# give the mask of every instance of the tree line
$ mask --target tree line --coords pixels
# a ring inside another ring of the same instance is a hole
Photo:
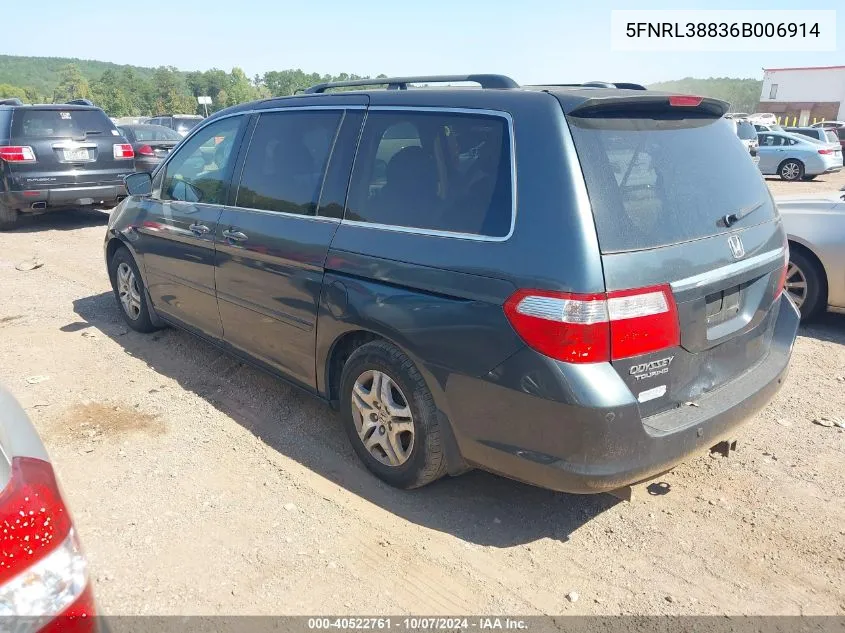
[[[59,69],[57,82],[54,88],[46,94],[35,87],[0,83],[0,98],[16,97],[27,103],[65,103],[74,99],[89,99],[113,117],[132,116],[152,116],[163,113],[204,114],[204,107],[197,104],[197,96],[209,96],[213,99],[208,113],[230,106],[262,98],[291,95],[316,83],[367,78],[355,74],[323,75],[295,70],[272,71],[249,78],[241,68],[235,67],[229,72],[218,69],[190,72],[182,72],[173,67],[159,67],[148,76],[131,67],[109,68],[98,77],[89,81],[76,63],[69,63]]]

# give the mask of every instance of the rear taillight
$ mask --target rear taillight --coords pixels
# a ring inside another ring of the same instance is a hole
[[[576,363],[604,362],[643,354],[679,345],[680,335],[676,306],[670,289],[667,285],[656,287],[596,294],[578,294],[532,290],[519,290],[506,301],[504,309],[511,324],[524,341],[536,351],[561,361]]]
[[[149,145],[143,145],[137,149],[137,154],[145,156],[155,156],[155,152],[153,148]]]
[[[113,154],[115,159],[129,159],[134,158],[134,150],[130,144],[113,144]]]
[[[696,107],[700,105],[703,99],[702,97],[685,95],[673,95],[669,97],[669,105],[679,107]]]
[[[7,162],[35,162],[36,160],[34,152],[30,146],[0,146],[0,159],[1,159]]]
[[[834,150],[830,149],[820,149],[819,148],[818,153],[822,155],[826,155],[833,154],[834,152]]]
[[[87,615],[93,616],[92,604],[82,605],[88,585],[87,564],[72,526],[72,522],[63,502],[50,464],[37,458],[17,457],[12,460],[12,476],[6,488],[0,494],[0,616],[21,616],[43,619],[45,624],[54,616],[67,616],[70,610],[82,606]]]

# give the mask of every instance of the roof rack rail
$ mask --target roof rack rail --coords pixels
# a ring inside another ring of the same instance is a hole
[[[330,89],[344,87],[375,86],[386,85],[388,90],[406,90],[409,83],[436,83],[459,82],[474,82],[487,89],[512,89],[520,87],[513,79],[504,75],[494,74],[473,74],[469,75],[439,75],[365,79],[320,83],[305,89],[304,94],[320,94]]]
[[[591,88],[604,88],[617,89],[640,90],[648,90],[644,85],[627,82],[617,82],[589,81],[591,82],[566,84],[539,84],[538,87],[559,87],[580,88],[584,87]]]
[[[76,99],[72,99],[65,104],[70,105],[93,106],[95,106],[93,102],[87,99],[81,98]]]

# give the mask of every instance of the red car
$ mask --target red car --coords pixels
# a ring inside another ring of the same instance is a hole
[[[86,559],[81,549],[79,539],[44,446],[28,417],[14,398],[0,386],[0,623],[10,616],[23,626],[14,630],[50,632],[88,633],[96,630],[95,608]]]

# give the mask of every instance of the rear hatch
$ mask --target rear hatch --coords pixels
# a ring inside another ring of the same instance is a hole
[[[586,183],[601,249],[607,293],[625,294],[632,289],[655,288],[665,291],[667,313],[676,311],[678,330],[668,345],[648,347],[649,331],[633,328],[630,335],[644,344],[645,353],[612,360],[613,365],[639,400],[642,416],[650,416],[675,407],[686,406],[753,368],[767,354],[774,326],[786,254],[784,231],[768,188],[737,134],[734,123],[721,117],[726,104],[713,100],[690,98],[675,99],[649,92],[632,96],[588,101],[566,113]]]
[[[11,173],[17,185],[12,188],[33,190],[62,187],[73,187],[120,184],[123,177],[134,170],[134,163],[131,156],[127,158],[119,157],[123,152],[121,146],[127,143],[103,111],[95,108],[72,108],[64,106],[19,107],[13,114],[11,132],[13,145],[31,147],[36,160],[10,163]]]

